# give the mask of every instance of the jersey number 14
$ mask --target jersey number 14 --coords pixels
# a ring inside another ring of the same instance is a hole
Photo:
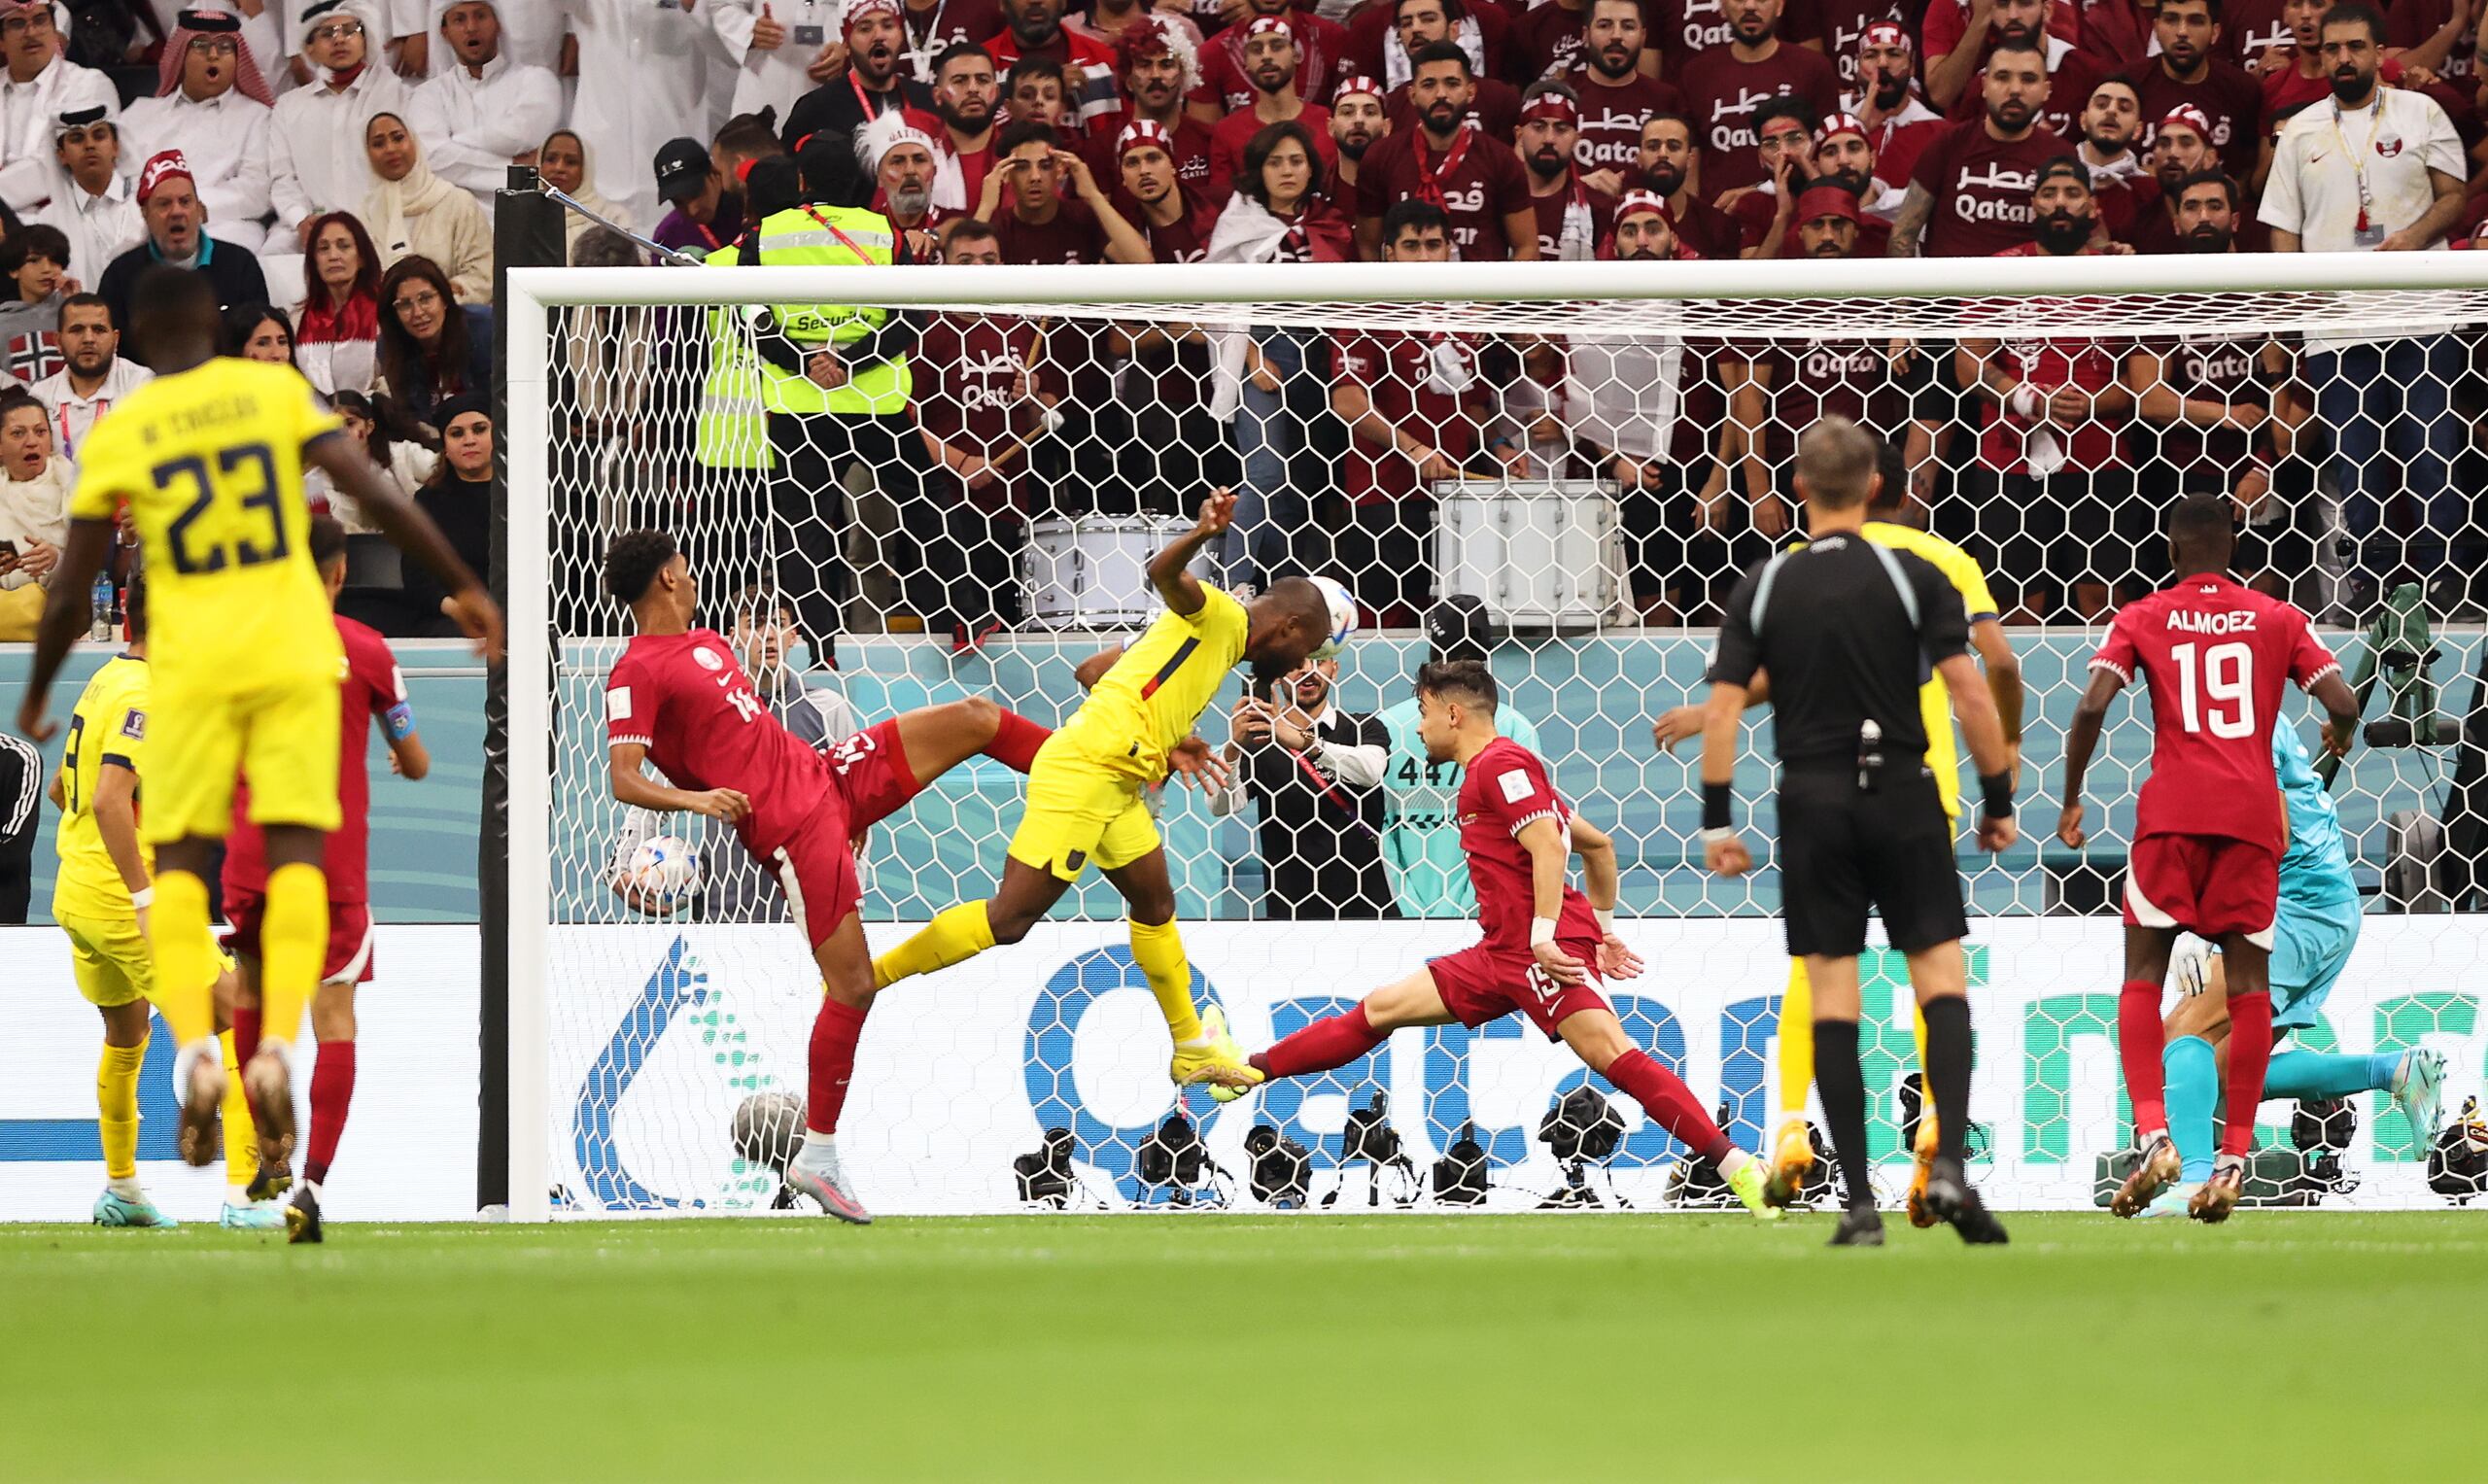
[[[2174,645],[2170,652],[2176,668],[2183,730],[2195,734],[2206,732],[2219,740],[2252,737],[2257,729],[2253,707],[2254,656],[2251,645],[2234,641],[2212,645],[2198,653],[2198,646],[2192,642]]]

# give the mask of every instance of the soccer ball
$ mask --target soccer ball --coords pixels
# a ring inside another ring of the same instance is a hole
[[[1330,611],[1330,629],[1327,638],[1312,653],[1310,658],[1317,660],[1336,659],[1360,627],[1361,621],[1356,600],[1342,584],[1329,577],[1316,576],[1309,578],[1324,594]]]
[[[799,1150],[807,1114],[803,1100],[788,1092],[777,1091],[750,1094],[739,1106],[733,1120],[732,1138],[739,1156],[750,1163],[782,1173]]]
[[[622,887],[641,910],[666,916],[680,910],[701,886],[701,866],[695,849],[682,839],[672,836],[653,836],[639,844],[623,873]]]

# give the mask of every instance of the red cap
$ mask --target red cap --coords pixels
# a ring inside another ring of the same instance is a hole
[[[166,150],[152,156],[146,161],[139,174],[135,196],[138,203],[144,206],[156,190],[167,181],[176,177],[190,181],[195,190],[196,182],[184,155],[176,150]]]
[[[2181,126],[2191,130],[2206,143],[2212,139],[2212,127],[2205,112],[2193,104],[2181,104],[2167,113],[2160,121],[2160,128],[2164,130],[2172,126]]]
[[[1118,137],[1115,151],[1118,161],[1130,151],[1140,146],[1155,146],[1164,151],[1171,156],[1174,151],[1172,138],[1163,125],[1152,120],[1140,119],[1123,128]]]
[[[1907,30],[1897,22],[1885,20],[1867,25],[1861,34],[1859,44],[1861,50],[1871,47],[1880,49],[1897,46],[1905,50],[1914,50],[1912,40]]]
[[[1559,93],[1548,92],[1534,98],[1519,114],[1519,122],[1538,121],[1579,124],[1580,113],[1572,100]]]
[[[1826,217],[1837,217],[1855,224],[1860,222],[1855,196],[1844,187],[1836,184],[1823,184],[1810,187],[1797,196],[1793,220],[1800,224]]]
[[[1815,144],[1818,148],[1843,135],[1851,135],[1871,142],[1871,135],[1866,124],[1856,116],[1844,112],[1835,112],[1824,119],[1814,137]]]

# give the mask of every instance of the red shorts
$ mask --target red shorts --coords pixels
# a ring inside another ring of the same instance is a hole
[[[2243,934],[2268,948],[2277,912],[2278,859],[2267,846],[2225,837],[2170,834],[2144,837],[2132,844],[2125,895],[2124,919],[2126,924],[2155,928],[2181,928],[2212,941],[2229,934]]]
[[[861,901],[860,879],[851,845],[852,830],[841,793],[833,789],[792,835],[763,862],[778,880],[796,924],[803,929],[811,946],[816,950],[847,916],[856,911]]]
[[[1466,1026],[1479,1026],[1517,1010],[1527,1016],[1550,1039],[1558,1039],[1557,1027],[1569,1017],[1583,1010],[1611,1010],[1597,971],[1598,944],[1575,942],[1560,945],[1567,952],[1591,968],[1586,983],[1565,985],[1548,977],[1528,950],[1503,949],[1484,943],[1429,961],[1429,969],[1446,1008]]]
[[[900,740],[897,718],[890,718],[844,739],[823,744],[822,756],[829,769],[833,790],[842,798],[849,825],[858,832],[907,806],[919,790]]]
[[[367,904],[330,904],[329,912],[330,931],[320,983],[357,984],[371,981],[374,956],[373,923]],[[228,952],[263,958],[260,941],[265,903],[263,894],[227,887],[223,904],[232,930],[224,942]]]

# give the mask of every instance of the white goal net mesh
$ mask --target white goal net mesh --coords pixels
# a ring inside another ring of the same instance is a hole
[[[1429,761],[1416,740],[1409,681],[1430,652],[1482,653],[1503,684],[1503,727],[1546,757],[1562,793],[1619,842],[1624,927],[1650,969],[1610,986],[1626,1027],[1757,1148],[1781,1115],[1777,1011],[1786,977],[1775,869],[1725,881],[1701,870],[1694,746],[1661,747],[1652,727],[1699,695],[1718,604],[1743,570],[1791,535],[1794,440],[1823,415],[1850,416],[1887,441],[1893,518],[1956,541],[1984,571],[2027,684],[2022,844],[1995,858],[1963,845],[1978,1050],[1973,1173],[1999,1206],[2078,1208],[2100,1200],[2131,1133],[2114,1048],[2123,862],[2152,739],[2147,702],[2119,700],[2089,792],[2094,839],[2079,852],[2053,841],[2064,729],[2107,614],[2168,579],[2163,517],[2186,493],[2235,500],[2241,577],[2312,612],[2361,691],[2373,733],[2329,785],[2365,915],[2300,934],[2329,987],[2281,1049],[2310,1053],[2263,1111],[2253,1198],[2271,1204],[2436,1205],[2470,1156],[2407,1121],[2387,1087],[2414,1050],[2445,1059],[2444,1123],[2481,1085],[2484,810],[2481,612],[2488,561],[2488,292],[2463,290],[1597,301],[962,302],[906,309],[908,389],[879,417],[793,410],[808,351],[781,338],[765,295],[720,305],[605,301],[593,271],[563,278],[544,339],[542,471],[550,551],[512,569],[547,590],[552,767],[542,822],[551,877],[542,981],[544,1153],[557,1212],[761,1211],[772,1206],[820,985],[775,883],[720,825],[633,817],[608,795],[602,689],[630,622],[598,589],[605,544],[642,526],[678,536],[715,627],[784,723],[821,746],[909,709],[978,695],[1052,727],[1079,707],[1076,664],[1148,621],[1147,557],[1184,530],[1207,489],[1235,488],[1241,514],[1201,573],[1231,587],[1329,574],[1358,596],[1364,626],[1337,662],[1281,689],[1282,719],[1325,739],[1325,768],[1232,726],[1236,679],[1198,722],[1241,780],[1227,792],[1169,784],[1156,801],[1198,995],[1259,1048],[1471,941],[1474,911],[1456,843],[1457,766]],[[1167,1085],[1165,1035],[1126,945],[1120,899],[1093,872],[1028,939],[883,994],[867,1027],[840,1145],[863,1200],[890,1213],[1071,1207],[1462,1204],[1482,1178],[1487,1208],[1716,1202],[1716,1177],[1521,1019],[1403,1033],[1365,1061],[1220,1107]],[[868,937],[883,950],[946,906],[991,893],[1020,807],[1020,776],[977,756],[871,831],[861,853]],[[1870,950],[1863,1047],[1883,1195],[1907,1183],[1916,1058],[1902,965]],[[666,915],[636,911],[615,888],[649,837],[697,852],[700,881]],[[1768,712],[1755,711],[1738,783],[1749,840],[1772,832]],[[2315,713],[2294,694],[2283,729],[2313,744]]]

